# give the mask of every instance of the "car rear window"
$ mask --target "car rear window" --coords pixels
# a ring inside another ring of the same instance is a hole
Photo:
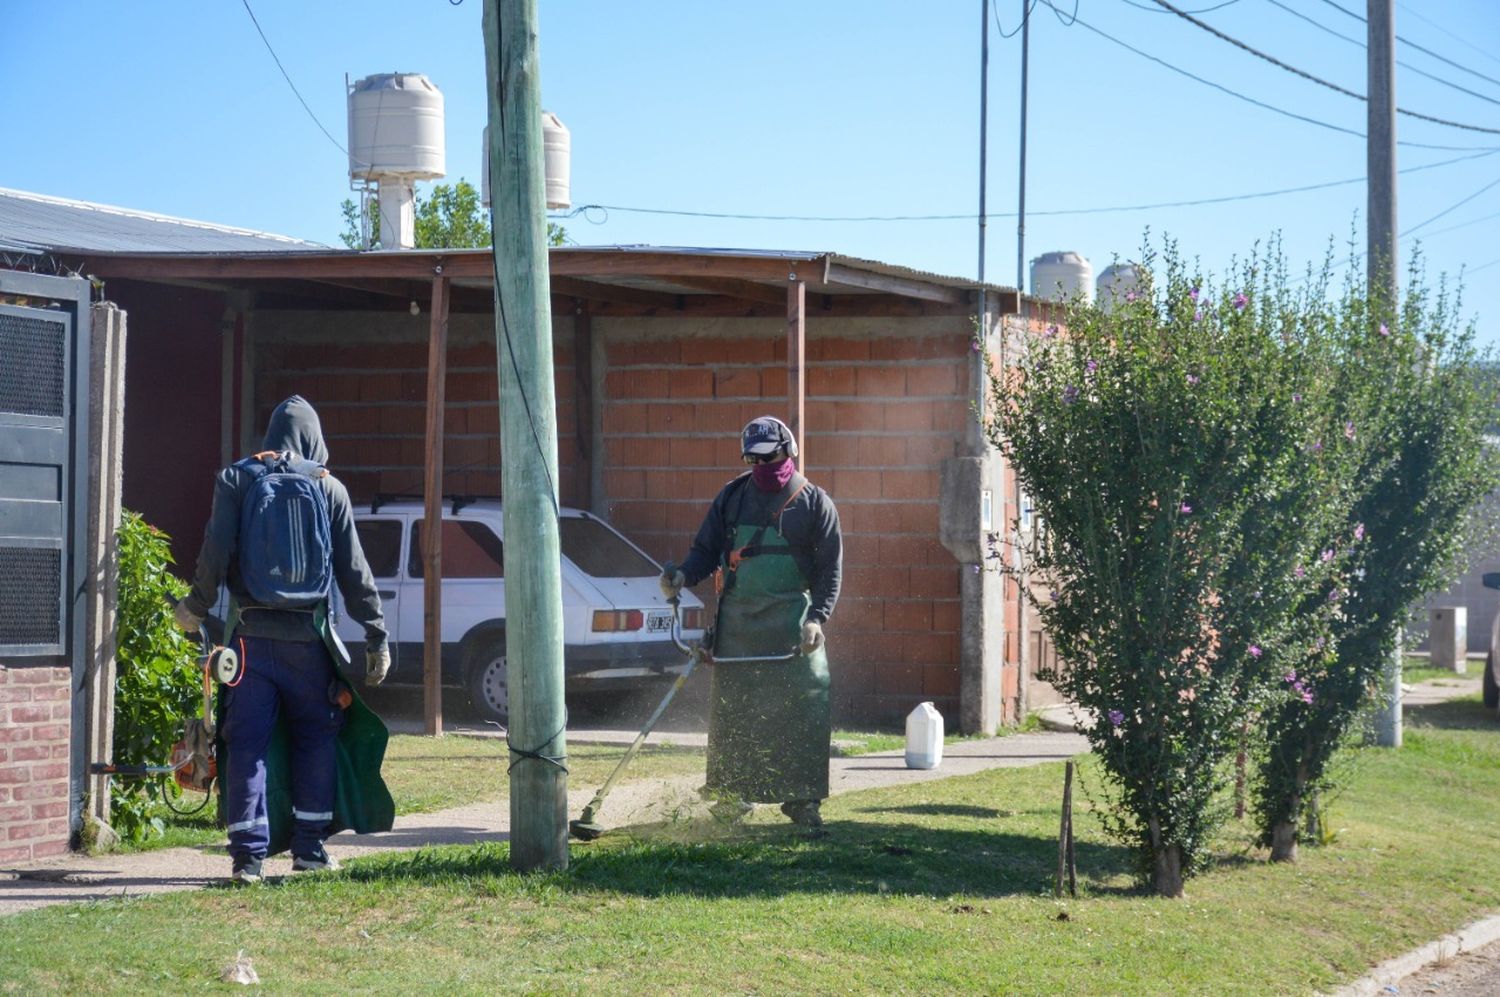
[[[473,579],[477,578],[498,579],[504,576],[502,542],[490,528],[480,522],[444,520],[442,524],[442,578],[447,579]],[[412,541],[407,574],[412,578],[422,578],[424,574],[422,539],[424,523],[414,521]]]
[[[378,578],[390,578],[398,575],[402,524],[400,520],[363,520],[356,523],[356,530],[359,542],[372,574]]]
[[[645,577],[657,575],[660,569],[609,527],[596,520],[570,516],[560,519],[560,542],[562,554],[588,575],[599,578]]]

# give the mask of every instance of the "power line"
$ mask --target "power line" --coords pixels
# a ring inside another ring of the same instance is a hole
[[[1474,97],[1500,106],[1500,100],[1470,89],[1405,62],[1397,58],[1396,65],[1410,72]],[[1330,35],[1363,49],[1367,49],[1367,42],[1348,36],[1329,27],[1301,12],[1296,10],[1277,0],[1266,0],[1272,5]],[[1159,12],[1166,13],[1158,8],[1152,8]]]
[[[1500,81],[1454,61],[1440,54],[1397,35],[1397,41],[1402,43],[1439,61],[1491,83],[1500,85]],[[1326,4],[1360,23],[1367,23],[1365,17],[1347,9],[1332,0],[1321,0]]]
[[[348,152],[326,129],[300,93],[290,77],[259,23],[247,0],[241,0],[257,32],[288,85],[305,111],[325,137],[346,156],[352,158]]]
[[[1458,34],[1449,30],[1438,23],[1426,17],[1414,8],[1402,3],[1397,3],[1398,7],[1437,30],[1487,58],[1500,64],[1500,58],[1480,48]]]
[[[998,35],[1003,39],[1009,39],[1019,33],[1027,24],[1037,4],[1037,0],[1030,0],[1027,6],[1020,23],[1008,33],[1001,24],[998,2],[991,7],[992,13]]]
[[[1225,0],[1223,2],[1213,6],[1187,12],[1195,14],[1212,12],[1232,5],[1239,0]],[[1141,3],[1136,0],[1122,0],[1127,4],[1147,12],[1158,13],[1168,13],[1161,9]]]
[[[1434,221],[1441,218],[1500,184],[1500,178],[1497,178],[1470,194],[1434,215],[1402,232],[1402,237],[1410,235]]]
[[[1334,124],[1281,108],[1209,80],[1135,47],[1076,17],[1075,23],[1101,37],[1171,71],[1241,100],[1283,116],[1362,139],[1366,137],[1364,132]],[[1484,147],[1443,145],[1402,140],[1397,143],[1403,147],[1429,149],[1440,151],[1481,151]],[[1040,0],[1051,6],[1051,0]]]
[[[607,216],[595,224],[604,224],[610,211],[626,213],[732,220],[844,223],[971,220],[977,217],[972,213],[911,215],[856,216],[775,215],[650,208],[615,205],[589,204],[576,207],[562,217],[584,216],[590,222],[589,211],[603,211]],[[1351,178],[1258,192],[1143,204],[1028,211],[1033,216],[1062,216],[1119,213],[1180,207],[1190,207],[1259,199],[1365,183],[1366,177]],[[1400,173],[1415,173],[1494,155],[1500,148],[1405,168]],[[986,218],[1009,218],[1018,216],[1016,212],[987,213]]]
[[[1295,75],[1346,96],[1362,101],[1367,100],[1366,96],[1291,65],[1215,28],[1208,24],[1175,7],[1166,0],[1153,0],[1154,3],[1218,38],[1252,55]],[[1416,119],[1464,130],[1500,135],[1500,129],[1470,124],[1397,107],[1397,113]]]

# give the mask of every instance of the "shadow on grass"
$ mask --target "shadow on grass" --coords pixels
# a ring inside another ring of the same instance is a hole
[[[970,805],[952,804],[916,804],[903,806],[885,807],[871,807],[859,808],[858,812],[871,813],[908,814],[926,816],[946,816],[971,818],[985,820],[996,819],[1002,816],[1002,812],[994,808]]]
[[[810,840],[788,825],[724,828],[699,821],[646,826],[613,833],[594,845],[573,848],[569,870],[536,877],[514,877],[507,848],[500,844],[429,850],[351,866],[345,873],[352,881],[383,885],[513,879],[516,890],[534,884],[565,891],[622,893],[650,897],[687,895],[711,898],[761,897],[809,893],[994,897],[1049,892],[1057,858],[1056,838],[982,829],[937,829],[902,823],[829,822],[826,838]],[[1076,844],[1079,876],[1105,880],[1131,870],[1131,854],[1117,846],[1081,841]]]
[[[1495,711],[1484,707],[1478,696],[1405,707],[1404,720],[1416,727],[1427,727],[1454,730],[1490,730],[1500,734],[1500,718]]]

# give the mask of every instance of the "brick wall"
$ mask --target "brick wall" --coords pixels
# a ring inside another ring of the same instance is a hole
[[[38,667],[9,667],[0,663],[0,863],[21,863],[66,853],[70,841],[69,817],[70,675],[66,668]]]
[[[340,331],[338,339],[289,338],[276,324],[298,329],[297,316],[272,316],[257,315],[257,328],[270,334],[256,343],[256,439],[275,405],[293,393],[303,394],[317,409],[331,454],[330,467],[358,501],[381,493],[422,494],[424,478],[427,363],[426,316],[414,320],[404,337],[374,339],[352,327]],[[501,495],[498,388],[495,369],[496,351],[486,316],[459,315],[451,320],[445,389],[444,494]],[[565,322],[554,346],[557,432],[559,440],[559,488],[564,504],[576,504],[589,471],[574,441],[577,430],[571,323]]]
[[[827,489],[839,509],[845,542],[843,595],[828,629],[836,709],[840,717],[884,722],[904,716],[919,700],[931,700],[947,715],[957,717],[960,608],[958,564],[938,540],[940,461],[958,454],[970,411],[966,393],[970,341],[963,322],[952,322],[945,334],[810,337],[807,344],[805,467],[813,481]],[[758,414],[786,415],[785,338],[771,325],[764,334],[632,340],[608,337],[603,409],[603,490],[610,518],[660,559],[683,557],[709,503],[726,482],[740,471],[738,431]],[[711,600],[711,585],[704,583],[697,594]]]

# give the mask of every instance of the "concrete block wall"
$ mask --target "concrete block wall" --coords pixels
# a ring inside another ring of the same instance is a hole
[[[939,468],[944,459],[959,455],[971,410],[965,390],[971,345],[965,322],[950,320],[942,331],[919,334],[818,335],[833,322],[810,320],[807,344],[805,469],[813,481],[828,490],[839,510],[845,543],[843,594],[828,631],[836,714],[866,721],[896,721],[921,700],[932,700],[945,715],[957,717],[960,646],[959,565],[938,539]],[[711,500],[727,481],[745,469],[739,458],[738,433],[747,421],[765,413],[787,418],[785,336],[780,324],[743,322],[744,331],[719,325],[711,334],[627,339],[617,323],[596,320],[607,360],[601,403],[604,513],[660,560],[684,556]],[[696,592],[712,604],[712,583],[704,582]]]
[[[377,492],[421,495],[424,480],[427,359],[425,317],[413,320],[398,334],[399,320],[382,316],[392,328],[374,342],[343,329],[338,339],[286,335],[301,328],[297,317],[262,314],[257,319],[256,370],[257,440],[274,406],[290,394],[301,393],[318,410],[331,455],[330,468],[357,501],[371,499]],[[498,387],[496,376],[496,348],[488,328],[489,316],[458,315],[450,321],[444,433],[445,494],[501,495]],[[571,322],[563,321],[554,345],[557,432],[559,440],[559,489],[564,504],[575,504],[589,472],[575,442],[577,429]]]
[[[69,754],[71,725],[70,674],[67,668],[0,665],[0,863],[20,864],[66,853],[69,845]]]

